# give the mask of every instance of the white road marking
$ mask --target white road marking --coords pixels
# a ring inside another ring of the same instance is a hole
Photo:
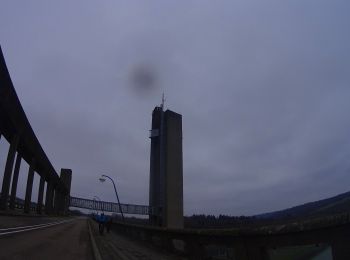
[[[25,226],[12,227],[8,228],[2,228],[1,227],[0,232],[5,231],[20,229],[30,228],[35,227],[42,226],[53,223],[58,223],[56,222],[49,222],[47,223],[39,224],[35,225]]]
[[[48,223],[37,225],[27,226],[17,227],[5,229],[1,229],[0,231],[4,231],[11,230],[15,231],[4,232],[0,233],[0,237],[6,235],[18,233],[24,232],[32,230],[40,229],[48,227],[53,226],[70,222],[76,219],[71,219],[69,220],[61,221]],[[14,229],[21,229],[19,230],[14,230]]]

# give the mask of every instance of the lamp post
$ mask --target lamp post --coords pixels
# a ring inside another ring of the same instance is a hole
[[[125,222],[124,216],[122,210],[118,195],[116,187],[114,182],[112,178],[106,175],[101,175],[101,178],[98,179],[102,182],[103,182],[107,179],[104,178],[107,178],[111,180],[113,184],[114,188],[118,203],[120,212],[122,217],[122,221]]]

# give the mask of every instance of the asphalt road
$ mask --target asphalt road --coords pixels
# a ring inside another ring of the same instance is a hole
[[[80,259],[93,260],[92,248],[91,247],[87,222],[87,218],[54,218],[44,218],[40,220],[34,218],[12,217],[0,217],[0,259],[4,259],[9,260],[14,259],[18,260],[23,259],[44,260],[61,260]]]

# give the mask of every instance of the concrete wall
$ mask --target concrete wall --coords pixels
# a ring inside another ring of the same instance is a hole
[[[161,187],[160,168],[160,151],[161,149],[159,132],[161,127],[161,120],[163,111],[160,107],[156,107],[152,114],[152,130],[159,135],[151,137],[151,142],[150,165],[150,172],[149,195],[149,205],[150,207],[158,209],[162,207],[162,203],[161,199],[162,195],[162,191],[161,190],[165,187]],[[162,226],[162,217],[154,212],[149,215],[150,221],[151,224],[157,226]]]
[[[66,193],[61,193],[60,197],[59,198],[59,214],[67,215],[66,214],[68,213],[70,194],[71,186],[72,174],[72,170],[70,169],[63,169],[62,167],[61,171],[60,176],[61,181],[65,187],[66,187],[67,191]]]
[[[337,216],[322,220],[318,218],[313,221],[306,221],[307,225],[300,223],[294,223],[284,226],[281,230],[281,225],[276,226],[251,228],[231,229],[194,229],[174,230],[157,227],[153,227],[113,222],[112,229],[121,234],[129,236],[134,240],[139,239],[161,249],[182,254],[184,258],[197,260],[214,259],[266,260],[267,259],[275,259],[278,254],[275,254],[279,249],[291,251],[287,256],[279,257],[277,259],[312,259],[311,254],[306,257],[307,252],[303,246],[312,247],[321,249],[325,247],[332,248],[327,257],[322,259],[344,260],[350,259],[350,219],[348,214],[341,216]],[[210,249],[217,248],[220,254],[216,254]],[[293,254],[294,250],[298,254]]]
[[[164,116],[165,122],[164,127],[165,125],[165,195],[164,216],[165,226],[172,228],[183,228],[184,224],[183,213],[183,164],[182,141],[182,116],[174,112],[167,110]]]

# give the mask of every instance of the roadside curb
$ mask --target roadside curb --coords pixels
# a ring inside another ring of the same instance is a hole
[[[96,242],[93,236],[90,224],[90,220],[88,218],[87,223],[88,221],[88,226],[90,238],[91,244],[93,249],[93,253],[95,260],[102,260],[102,258],[98,248],[96,244]]]

